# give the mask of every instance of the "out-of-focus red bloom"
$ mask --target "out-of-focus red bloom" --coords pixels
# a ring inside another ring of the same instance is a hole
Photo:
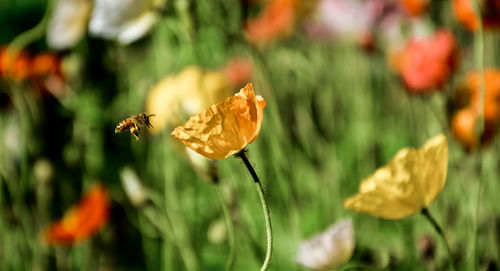
[[[9,78],[16,81],[21,81],[27,79],[30,74],[30,69],[29,69],[31,62],[29,57],[26,53],[22,51],[12,52],[7,52],[7,47],[0,48],[0,76],[2,77]]]
[[[476,31],[479,27],[480,20],[479,16],[475,13],[472,0],[453,0],[453,11],[456,18],[467,30],[472,31]],[[480,7],[481,16],[483,27],[486,30],[500,27],[500,1],[496,0],[485,0],[477,2]]]
[[[107,190],[101,184],[94,184],[87,193],[87,194],[83,196],[78,204],[67,211],[61,220],[54,223],[43,232],[43,237],[48,244],[61,245],[71,245],[89,238],[95,234],[107,223],[109,214],[109,202]]]
[[[417,39],[411,40],[399,51],[393,53],[390,60],[392,65],[401,76],[409,92],[414,93],[428,93],[443,86],[455,69],[457,61],[457,48],[454,36],[450,31],[441,30],[436,32],[434,36],[426,39]]]
[[[247,60],[239,58],[236,58],[229,61],[224,70],[225,75],[228,80],[233,88],[238,87],[238,85],[244,82],[248,82],[250,77],[252,76],[253,71],[253,67],[252,63]]]
[[[459,109],[453,116],[452,121],[452,128],[456,138],[465,146],[467,150],[471,150],[477,145],[476,122],[481,114],[480,99],[480,75],[476,72],[470,72],[467,77],[463,86],[465,95],[469,94],[470,99],[468,104],[463,108]],[[500,119],[500,70],[487,69],[484,73],[484,80],[485,88],[483,114],[484,112],[484,130],[481,136],[481,143],[484,145],[490,142],[496,133]]]
[[[427,8],[429,4],[428,0],[399,0],[399,1],[403,8],[409,15],[414,16],[418,16],[422,14]]]
[[[250,42],[258,44],[268,43],[274,39],[287,34],[292,30],[296,16],[294,8],[296,0],[270,0],[262,12],[255,18],[248,20],[246,27],[246,34]]]

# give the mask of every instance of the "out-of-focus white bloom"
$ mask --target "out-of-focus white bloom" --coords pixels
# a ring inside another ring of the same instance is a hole
[[[94,10],[93,10],[89,26],[89,31],[91,35],[108,39],[115,39],[121,43],[128,44],[133,42],[147,34],[158,18],[155,8],[158,3],[152,0],[96,0]]]
[[[371,32],[377,28],[389,18],[394,18],[394,16],[402,16],[403,14],[396,1],[384,0],[320,0],[316,8],[314,18],[306,23],[306,30],[310,37],[317,38],[325,37],[328,38],[357,38]]]
[[[80,41],[86,33],[88,21],[93,3],[89,0],[57,0],[54,11],[49,23],[47,30],[47,43],[49,47],[59,50],[70,48]]]
[[[136,173],[129,167],[124,167],[120,173],[122,185],[124,189],[126,194],[130,200],[133,205],[138,207],[145,203],[149,197],[147,189],[142,185]]]
[[[353,227],[351,219],[345,219],[338,222],[322,233],[300,244],[298,249],[296,261],[300,264],[308,268],[316,270],[328,270],[337,268],[348,261],[351,257],[354,250],[355,244]]]

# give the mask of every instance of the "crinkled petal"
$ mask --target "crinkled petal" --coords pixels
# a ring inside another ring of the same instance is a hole
[[[188,122],[183,126],[177,127],[171,134],[183,141],[184,144],[200,154],[212,159],[223,159],[241,150],[257,138],[260,130],[263,117],[263,110],[265,106],[265,102],[262,97],[255,95],[251,84],[247,84],[238,94],[214,105],[205,111],[196,116],[190,118]]]

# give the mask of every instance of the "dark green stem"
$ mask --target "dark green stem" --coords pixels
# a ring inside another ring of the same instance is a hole
[[[449,260],[451,270],[456,270],[454,264],[452,254],[448,243],[445,236],[444,232],[433,216],[432,216],[427,208],[423,208],[421,212],[423,216],[427,218],[427,219],[431,224],[443,241],[444,244],[446,248]]]
[[[245,154],[245,148],[243,150],[235,154],[235,156],[241,158],[251,175],[253,179],[257,189],[262,207],[265,219],[266,226],[267,244],[267,250],[264,262],[261,268],[261,271],[266,271],[271,261],[273,241],[271,222],[269,209],[267,205],[261,183],[253,167],[250,163]]]

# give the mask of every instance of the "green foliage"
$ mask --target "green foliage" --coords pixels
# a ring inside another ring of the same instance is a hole
[[[67,54],[77,54],[84,67],[73,96],[62,102],[53,98],[32,97],[33,87],[27,83],[2,83],[0,96],[12,102],[0,102],[0,141],[0,270],[96,270],[100,268],[115,270],[222,270],[230,253],[227,235],[221,243],[210,242],[208,235],[210,226],[225,218],[212,185],[205,182],[195,173],[183,155],[176,151],[178,142],[169,135],[172,126],[157,136],[144,133],[138,142],[128,134],[114,134],[113,129],[122,118],[143,111],[148,90],[160,79],[193,64],[209,69],[221,68],[233,56],[248,56],[255,62],[253,83],[257,93],[263,95],[268,103],[261,132],[258,139],[248,147],[249,157],[263,183],[270,207],[274,232],[275,248],[270,270],[303,270],[294,260],[298,243],[325,229],[340,218],[352,217],[355,227],[356,249],[350,264],[361,264],[375,270],[425,270],[430,267],[419,255],[418,242],[425,235],[430,235],[436,243],[435,267],[439,270],[447,268],[446,251],[428,222],[419,214],[399,221],[388,221],[344,210],[342,206],[343,200],[357,191],[359,182],[378,167],[384,165],[403,146],[419,146],[427,139],[441,132],[447,134],[450,146],[450,161],[446,186],[430,209],[444,229],[460,270],[472,270],[477,265],[500,264],[500,208],[495,192],[500,190],[498,140],[481,151],[466,154],[450,133],[446,109],[447,99],[457,79],[443,92],[421,97],[407,94],[401,82],[387,67],[385,56],[377,52],[370,55],[351,43],[306,40],[300,31],[288,39],[258,49],[248,43],[242,33],[241,15],[233,1],[187,1],[187,8],[177,1],[169,2],[162,18],[147,38],[129,46],[88,38]],[[265,255],[265,228],[259,201],[250,177],[239,159],[229,158],[218,162],[220,181],[216,188],[223,194],[235,228],[235,270],[254,270],[259,268]],[[69,248],[50,248],[40,240],[40,232],[78,200],[83,191],[95,180],[100,180],[110,188],[113,205],[109,225],[93,239]],[[38,1],[15,1],[15,5],[0,4],[2,25],[15,25],[15,31],[0,32],[1,41],[6,43],[28,28],[23,18],[37,8],[31,26],[42,16],[43,4]],[[142,183],[151,189],[153,199],[148,208],[131,205],[121,185],[119,171],[130,165],[138,174]],[[498,38],[486,33],[485,43],[487,64],[493,66],[498,63]],[[51,162],[53,176],[45,182],[37,177],[33,167],[41,158]],[[471,49],[471,36],[461,30],[459,40],[465,51]],[[19,129],[17,141],[9,141],[8,129]],[[474,62],[469,58],[462,67],[463,72],[470,70]],[[12,155],[11,147],[20,148],[19,156]],[[446,5],[439,5],[445,14]]]

